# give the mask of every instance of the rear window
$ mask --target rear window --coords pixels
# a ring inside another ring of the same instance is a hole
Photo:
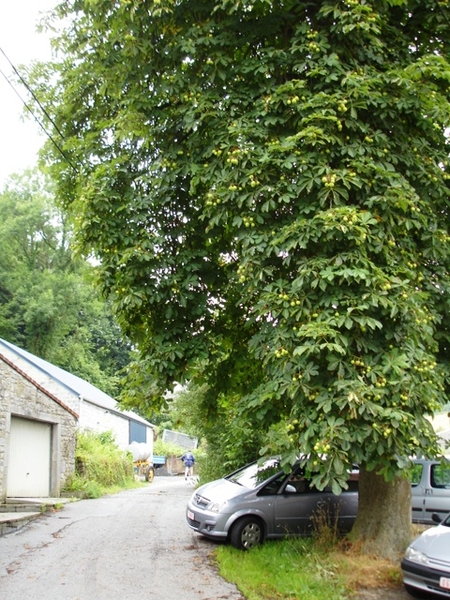
[[[419,463],[415,463],[411,469],[411,482],[413,487],[416,486],[420,483],[422,476],[423,468],[423,464]]]
[[[439,488],[450,489],[450,466],[444,466],[439,464],[431,465],[431,486],[434,488]]]

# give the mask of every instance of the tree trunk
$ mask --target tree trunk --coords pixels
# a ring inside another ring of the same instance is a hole
[[[411,540],[411,490],[410,483],[407,478],[397,477],[392,482],[387,482],[373,471],[369,472],[361,468],[359,478],[359,504],[358,515],[350,535],[351,541],[360,546],[363,553],[376,555],[394,561],[398,560]]]

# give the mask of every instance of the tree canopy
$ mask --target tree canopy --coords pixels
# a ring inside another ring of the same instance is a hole
[[[0,211],[2,218],[0,225],[0,336],[5,339],[91,382],[112,395],[119,393],[119,373],[130,361],[130,346],[114,319],[108,304],[100,295],[94,284],[94,267],[82,260],[74,258],[71,251],[72,229],[69,219],[55,206],[50,182],[36,172],[13,177],[0,194]]]
[[[83,252],[93,252],[100,262],[102,287],[112,299],[122,326],[139,347],[147,371],[139,370],[137,381],[149,377],[161,393],[172,381],[195,377],[208,383],[211,395],[237,393],[241,415],[269,431],[264,452],[283,451],[290,461],[302,450],[320,485],[345,486],[346,468],[353,460],[390,480],[405,466],[409,455],[438,451],[427,416],[441,404],[447,392],[449,259],[448,164],[450,6],[448,0],[115,0],[66,0],[57,8],[57,18],[71,17],[58,42],[60,60],[36,69],[34,83],[59,132],[62,155],[49,145],[47,153],[64,205],[76,215],[76,236]]]

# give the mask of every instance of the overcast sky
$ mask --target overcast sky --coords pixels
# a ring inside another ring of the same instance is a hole
[[[3,72],[10,80],[13,70],[3,52],[17,69],[22,64],[29,64],[33,59],[46,60],[50,58],[50,48],[48,40],[44,35],[36,33],[36,27],[40,14],[56,5],[58,0],[0,0],[0,96],[1,100],[0,121],[0,189],[11,173],[20,172],[29,167],[33,167],[37,163],[36,152],[45,140],[38,124],[30,117],[23,119],[23,103],[5,79]],[[24,85],[13,83],[23,100],[28,101],[27,91]]]

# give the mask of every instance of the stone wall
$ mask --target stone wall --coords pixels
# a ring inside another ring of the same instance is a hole
[[[5,345],[1,345],[1,355],[7,361],[12,364],[20,371],[26,373],[28,377],[42,388],[57,397],[63,404],[79,415],[80,409],[80,399],[78,394],[73,390],[54,379],[44,370],[30,360],[26,360]],[[33,357],[38,360],[38,357]]]
[[[21,417],[52,424],[51,445],[50,496],[59,497],[61,486],[69,475],[74,472],[75,460],[75,433],[78,422],[78,415],[58,398],[49,394],[36,382],[28,379],[26,375],[9,364],[7,360],[0,357],[0,502],[5,500],[7,492],[6,488],[7,480],[9,441],[11,422],[11,416]]]

